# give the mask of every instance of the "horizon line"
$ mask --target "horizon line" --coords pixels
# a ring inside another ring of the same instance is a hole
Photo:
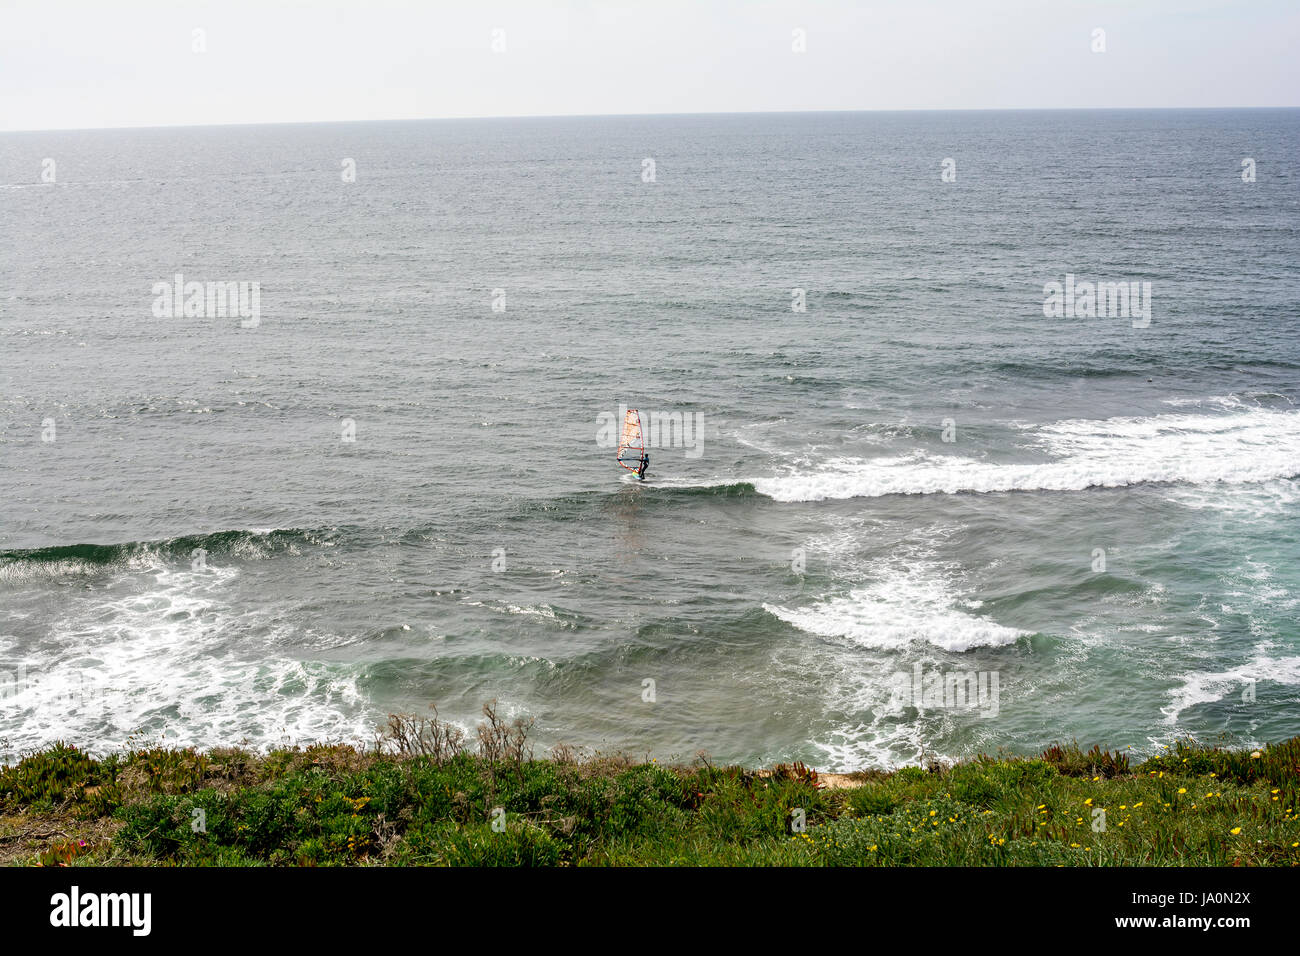
[[[0,134],[142,130],[226,128],[297,125],[438,122],[486,120],[601,119],[648,117],[682,117],[875,113],[1078,112],[1102,112],[1106,111],[1153,112],[1228,110],[1299,110],[1299,104],[1283,106],[1149,106],[1043,107],[935,107],[856,109],[754,110],[718,110],[682,112],[582,113],[460,115],[400,117],[365,119],[266,120],[249,122],[187,123],[92,126],[63,126],[32,128],[0,129]]]

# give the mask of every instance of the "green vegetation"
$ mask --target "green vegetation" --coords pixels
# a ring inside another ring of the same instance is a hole
[[[436,718],[394,717],[377,747],[318,746],[259,755],[235,749],[199,752],[156,748],[96,759],[61,743],[0,770],[0,862],[34,865],[874,865],[887,866],[1084,865],[1300,865],[1300,737],[1256,751],[1219,749],[1181,740],[1162,755],[1131,768],[1126,755],[1055,745],[1037,759],[981,757],[962,764],[824,778],[798,764],[760,772],[707,764],[671,767],[613,757],[577,761],[566,747],[547,760],[532,759],[526,723],[501,721],[489,704],[474,753],[466,752],[462,732]]]

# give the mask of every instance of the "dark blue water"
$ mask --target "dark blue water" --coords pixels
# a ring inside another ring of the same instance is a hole
[[[106,750],[135,737],[201,745],[368,738],[387,712],[428,708],[471,726],[484,699],[535,717],[540,743],[754,763],[798,759],[835,770],[998,749],[1029,753],[1059,738],[1144,750],[1179,733],[1257,742],[1300,733],[1300,238],[1300,110],[811,114],[458,121],[4,134],[0,138],[0,674],[0,751],[7,755],[63,737]],[[648,483],[629,482],[599,431],[625,404],[698,426],[689,443],[654,448]],[[1150,283],[1149,323],[1118,315],[1044,316],[1045,285],[1076,281]],[[154,314],[155,285],[184,281],[258,283],[259,316]],[[979,709],[897,695],[918,664],[922,675],[996,674],[999,695]]]

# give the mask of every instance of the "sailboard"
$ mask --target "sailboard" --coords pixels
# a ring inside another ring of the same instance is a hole
[[[619,465],[634,474],[638,472],[645,453],[645,443],[639,413],[636,409],[626,409],[623,428],[617,455]]]

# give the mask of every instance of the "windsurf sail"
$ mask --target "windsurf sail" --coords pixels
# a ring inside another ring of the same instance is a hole
[[[626,409],[623,428],[617,455],[618,464],[626,469],[634,473],[639,470],[641,462],[645,455],[645,444],[639,414],[636,409]]]

